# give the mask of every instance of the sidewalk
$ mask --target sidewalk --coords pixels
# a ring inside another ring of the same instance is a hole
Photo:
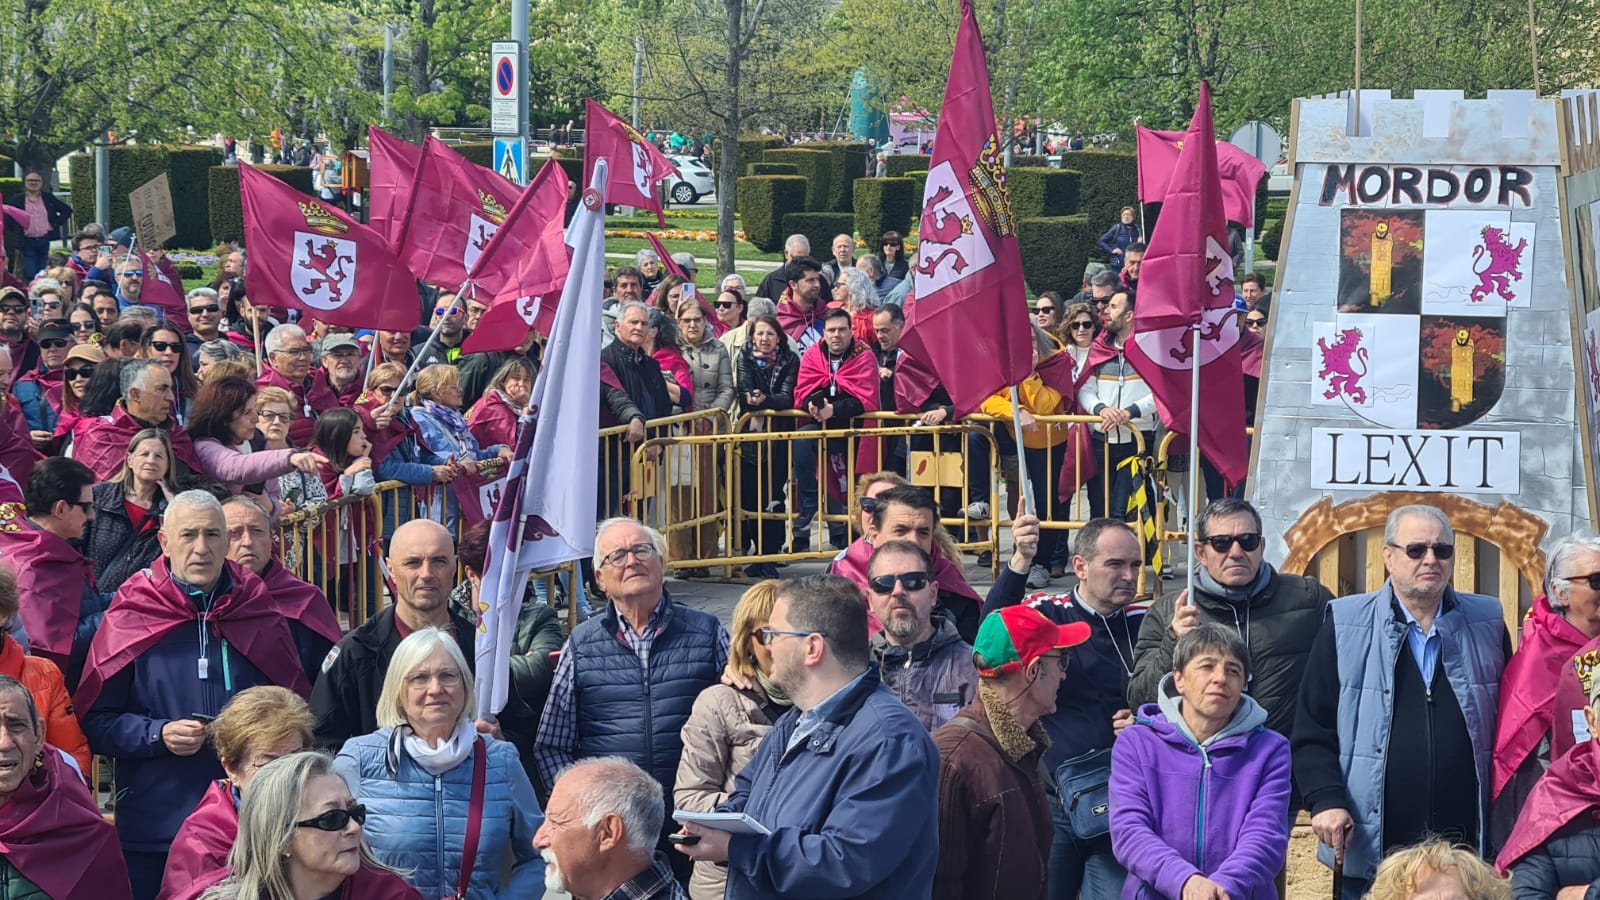
[[[735,259],[736,266],[739,270],[769,272],[784,266],[782,262],[759,260]],[[695,260],[702,272],[715,270],[717,262],[713,256],[709,258],[696,256]],[[607,259],[624,260],[632,261],[636,257],[631,253],[609,252],[605,254]]]

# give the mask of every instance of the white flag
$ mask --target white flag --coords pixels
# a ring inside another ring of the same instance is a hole
[[[498,714],[507,702],[511,648],[530,571],[593,555],[596,520],[601,346],[599,304],[604,295],[604,212],[605,160],[600,160],[566,235],[573,257],[527,412],[520,420],[516,448],[491,528],[479,605],[476,644],[477,697],[480,714]]]

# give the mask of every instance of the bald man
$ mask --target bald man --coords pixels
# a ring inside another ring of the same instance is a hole
[[[452,630],[469,665],[474,661],[474,622],[451,613],[448,597],[455,585],[456,555],[451,535],[435,521],[419,519],[402,524],[392,537],[387,563],[393,583],[395,602],[343,638],[326,656],[312,694],[311,705],[315,720],[315,744],[335,751],[349,738],[377,730],[376,707],[389,661],[401,641],[412,632],[429,626]]]

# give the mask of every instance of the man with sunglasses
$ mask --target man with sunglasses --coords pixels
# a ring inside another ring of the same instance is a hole
[[[673,602],[665,588],[665,542],[661,535],[634,519],[619,517],[600,522],[595,539],[594,570],[596,582],[610,602],[604,611],[576,626],[562,650],[532,749],[542,784],[553,785],[562,770],[578,759],[619,755],[648,771],[671,797],[683,748],[681,732],[701,691],[719,682],[729,656],[730,635],[713,615]],[[686,883],[693,865],[683,856],[672,852],[665,836],[676,828],[668,824],[659,836],[659,847],[667,852],[681,883]]]
[[[26,295],[22,290],[12,287],[0,288],[0,344],[9,350],[13,368],[10,378],[0,386],[9,389],[21,375],[36,368],[39,361],[39,347],[27,332],[29,307]]]
[[[1068,650],[1090,639],[1090,627],[1084,623],[1057,624],[1033,608],[1012,605],[986,617],[981,627],[973,660],[980,678],[977,699],[932,736],[940,755],[939,862],[932,895],[937,900],[1019,900],[1043,895],[1054,829],[1041,762],[1049,741],[1040,720],[1055,711],[1071,657]]]
[[[867,571],[867,600],[870,611],[882,627],[871,636],[870,647],[884,685],[904,703],[930,733],[945,724],[976,697],[977,676],[972,659],[973,646],[961,638],[945,611],[934,609],[939,587],[933,576],[933,559],[923,548],[908,540],[891,540],[874,549]]]
[[[728,863],[727,900],[778,900],[782,898],[857,897],[879,900],[927,900],[937,861],[939,796],[938,753],[922,725],[880,682],[880,671],[870,663],[866,613],[854,583],[822,574],[783,582],[765,628],[756,633],[772,654],[771,679],[793,702],[793,709],[778,720],[737,778],[732,796],[718,810],[744,813],[767,828],[771,834],[738,834],[698,825],[685,825],[683,830],[699,839],[677,850],[697,861]]]
[[[49,449],[61,407],[64,384],[64,367],[68,352],[75,344],[69,324],[63,319],[52,319],[44,322],[39,328],[37,342],[40,349],[38,366],[17,379],[13,392],[27,421],[34,444],[44,450]]]
[[[429,325],[414,330],[411,337],[413,346],[420,347],[425,343],[435,327],[439,328],[439,334],[433,342],[431,349],[437,352],[441,362],[457,363],[461,355],[461,347],[470,332],[466,327],[467,315],[466,306],[456,293],[446,291],[439,294],[435,300]]]
[[[225,338],[220,329],[222,319],[219,295],[209,287],[198,287],[189,291],[186,296],[187,319],[190,327],[190,332],[184,336],[195,367],[199,365],[199,348],[202,343]]]
[[[1173,654],[1177,639],[1204,623],[1220,623],[1236,630],[1249,648],[1253,674],[1246,691],[1267,710],[1267,727],[1289,738],[1292,734],[1298,698],[1298,687],[1332,593],[1313,577],[1281,573],[1264,560],[1265,546],[1259,514],[1247,501],[1229,498],[1213,502],[1196,517],[1193,557],[1197,564],[1194,594],[1166,594],[1150,606],[1139,631],[1134,674],[1127,693],[1131,708],[1158,702],[1160,681],[1173,670]]]
[[[203,490],[189,490],[174,496],[158,532],[163,556],[123,583],[95,634],[74,700],[86,734],[97,752],[117,760],[117,826],[136,900],[154,897],[160,886],[170,845],[183,822],[222,771],[205,726],[239,692],[258,685],[278,685],[306,697],[312,689],[284,609],[256,575],[226,559],[228,543],[225,515],[217,499]]]
[[[1480,855],[1490,852],[1487,815],[1499,689],[1510,646],[1500,599],[1456,591],[1449,585],[1456,540],[1446,514],[1432,505],[1411,505],[1394,508],[1385,524],[1383,558],[1389,576],[1380,591],[1337,598],[1330,603],[1306,665],[1291,742],[1294,778],[1312,815],[1321,861],[1330,866],[1343,859],[1343,896],[1352,900],[1364,896],[1384,854],[1430,836],[1465,845]]]

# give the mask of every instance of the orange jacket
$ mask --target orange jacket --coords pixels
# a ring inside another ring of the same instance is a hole
[[[1057,391],[1044,383],[1036,373],[1031,375],[1019,385],[1019,396],[1023,409],[1037,416],[1065,414],[1069,411],[1062,395]],[[1043,449],[1059,445],[1067,436],[1067,426],[1063,424],[1041,424],[1033,430],[1024,432],[1022,444],[1029,449]],[[1008,431],[1016,432],[1012,423],[1013,411],[1008,388],[991,396],[982,403],[979,411],[1003,420]]]
[[[14,678],[29,689],[44,723],[45,741],[72,756],[86,779],[90,777],[92,760],[88,743],[74,712],[71,695],[67,692],[60,669],[51,661],[38,657],[25,656],[19,644],[9,636],[0,635],[0,674]]]

